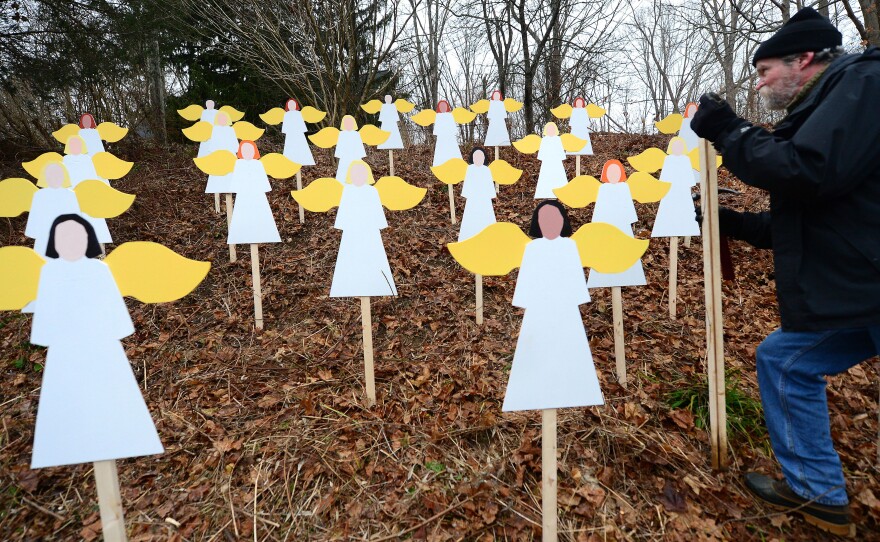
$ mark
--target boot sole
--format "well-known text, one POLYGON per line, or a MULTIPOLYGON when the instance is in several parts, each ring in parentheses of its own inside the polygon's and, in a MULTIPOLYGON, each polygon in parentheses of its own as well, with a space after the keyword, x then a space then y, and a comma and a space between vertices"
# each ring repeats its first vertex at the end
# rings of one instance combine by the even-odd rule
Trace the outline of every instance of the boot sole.
POLYGON ((803 509, 794 509, 771 502, 756 495, 763 503, 777 511, 796 513, 800 514, 806 522, 832 534, 847 537, 855 537, 856 531, 855 525, 851 523, 847 524, 838 524, 832 523, 812 515, 807 512, 803 509))

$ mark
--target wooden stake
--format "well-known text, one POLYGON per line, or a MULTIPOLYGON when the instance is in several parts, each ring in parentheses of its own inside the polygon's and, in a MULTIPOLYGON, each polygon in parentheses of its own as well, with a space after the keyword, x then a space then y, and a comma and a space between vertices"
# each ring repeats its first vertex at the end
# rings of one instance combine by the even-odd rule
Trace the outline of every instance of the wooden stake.
POLYGON ((454 198, 454 185, 450 184, 448 186, 447 184, 449 197, 451 218, 451 224, 455 224, 456 222, 455 203, 454 198))
POLYGON ((555 409, 543 409, 542 414, 542 522, 543 529, 542 542, 558 542, 557 525, 557 462, 556 458, 557 444, 557 417, 555 409))
POLYGON ((103 534, 105 542, 127 542, 127 537, 125 527, 117 469, 115 460, 93 462, 103 534))
POLYGON ((619 382, 623 388, 627 388, 627 381, 625 355, 625 340, 623 323, 622 298, 621 287, 612 287, 613 324, 614 336, 614 345, 616 365, 616 369, 619 382))
POLYGON ((220 202, 220 194, 215 192, 214 197, 215 211, 217 214, 221 213, 220 202))
MULTIPOLYGON (((228 229, 231 224, 231 220, 233 211, 233 201, 232 194, 225 194, 225 199, 227 215, 227 223, 228 229)), ((237 257, 236 248, 234 244, 229 244, 229 248, 230 262, 237 262, 237 257)))
MULTIPOLYGON (((495 146, 494 149, 494 159, 499 161, 500 157, 500 153, 499 146, 495 146)), ((500 187, 499 183, 495 183, 496 194, 500 191, 500 187)))
MULTIPOLYGON (((296 179, 297 191, 302 190, 302 183, 301 170, 296 173, 296 179)), ((304 223, 304 208, 298 204, 298 208, 300 223, 304 223)))
POLYGON ((253 283, 254 302, 256 327, 263 330, 263 317, 261 283, 258 244, 251 244, 252 281, 253 283))
POLYGON ((372 406, 376 404, 376 394, 374 372, 374 366, 372 336, 371 312, 370 301, 370 297, 361 297, 362 326, 363 332, 364 365, 365 375, 365 382, 368 401, 368 406, 372 406))
POLYGON ((689 248, 691 245, 691 236, 685 236, 684 241, 684 247, 689 248))
POLYGON ((669 290, 668 294, 669 302, 669 310, 670 318, 675 320, 677 316, 677 273, 678 251, 678 236, 670 236, 669 271, 669 290))
POLYGON ((711 456, 713 468, 726 469, 728 462, 727 450, 726 393, 723 335, 720 248, 718 215, 716 151, 708 141, 700 139, 701 200, 703 208, 703 239, 704 277, 706 308, 707 364, 709 395, 710 431, 711 456))
POLYGON ((483 292, 482 275, 476 274, 475 277, 476 308, 476 322, 479 326, 483 324, 483 292))
POLYGON ((388 150, 389 156, 389 166, 390 176, 394 176, 394 166, 393 151, 394 150, 390 149, 388 150))
POLYGON ((581 155, 577 154, 579 155, 576 155, 576 176, 580 176, 581 166, 581 155))

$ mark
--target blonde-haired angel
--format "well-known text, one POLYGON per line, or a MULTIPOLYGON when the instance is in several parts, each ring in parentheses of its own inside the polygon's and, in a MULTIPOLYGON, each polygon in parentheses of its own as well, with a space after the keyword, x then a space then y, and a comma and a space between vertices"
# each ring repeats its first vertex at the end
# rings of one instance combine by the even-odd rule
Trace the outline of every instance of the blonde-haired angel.
POLYGON ((439 100, 435 110, 425 109, 412 117, 413 122, 424 127, 434 125, 432 132, 436 137, 432 166, 439 166, 452 159, 461 159, 462 157, 458 142, 458 124, 466 124, 472 122, 477 114, 467 109, 459 107, 453 109, 447 100, 439 100))
POLYGON ((585 140, 579 138, 571 134, 564 134, 560 136, 558 126, 553 122, 548 122, 544 128, 542 137, 535 134, 531 134, 512 144, 521 153, 529 154, 538 153, 537 158, 541 163, 534 199, 557 198, 553 191, 564 186, 568 183, 568 177, 564 165, 568 151, 576 151, 582 148, 586 144, 585 140))
POLYGON ((496 147, 496 160, 497 158, 497 147, 511 145, 507 124, 508 113, 518 112, 524 104, 511 98, 505 99, 500 90, 494 90, 488 100, 484 99, 477 102, 469 108, 477 114, 487 114, 488 126, 483 145, 496 147))
POLYGON ((109 180, 116 180, 126 175, 134 163, 121 160, 110 153, 105 151, 93 154, 89 154, 86 142, 80 135, 71 135, 67 139, 62 160, 69 174, 70 182, 73 187, 86 180, 99 180, 109 185, 109 180))
POLYGON ((284 109, 276 107, 260 115, 261 119, 268 124, 273 125, 281 124, 281 130, 285 137, 283 155, 293 162, 305 166, 316 165, 305 134, 308 130, 306 123, 317 123, 324 119, 327 113, 310 106, 302 107, 298 100, 290 97, 285 103, 284 109))
POLYGON ((319 147, 327 149, 335 146, 334 156, 339 159, 335 176, 340 183, 344 183, 346 178, 349 167, 352 162, 366 157, 365 145, 376 146, 386 141, 391 134, 370 124, 365 125, 359 129, 355 118, 351 115, 344 115, 341 121, 339 129, 332 127, 326 127, 308 138, 319 147))
MULTIPOLYGON (((206 100, 204 108, 196 104, 193 104, 183 109, 177 111, 180 116, 187 120, 197 122, 194 125, 184 131, 184 135, 198 124, 203 122, 214 126, 217 114, 221 112, 227 115, 229 120, 226 124, 230 125, 241 120, 244 116, 244 112, 238 110, 231 106, 224 106, 219 109, 215 109, 215 102, 212 100, 206 100)), ((191 140, 200 142, 197 157, 205 156, 217 148, 212 149, 207 139, 197 139, 187 136, 191 140)))
POLYGON ((66 144, 69 138, 74 135, 78 135, 83 139, 88 155, 94 155, 105 151, 102 141, 113 142, 121 140, 128 132, 128 128, 123 128, 111 122, 104 122, 99 125, 96 122, 94 116, 89 113, 84 113, 80 118, 78 124, 68 124, 51 134, 61 143, 66 144))

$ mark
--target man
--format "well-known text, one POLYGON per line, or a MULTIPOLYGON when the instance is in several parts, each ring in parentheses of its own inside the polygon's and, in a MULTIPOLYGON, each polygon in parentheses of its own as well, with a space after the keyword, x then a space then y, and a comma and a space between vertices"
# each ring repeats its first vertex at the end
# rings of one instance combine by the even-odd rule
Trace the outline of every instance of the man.
POLYGON ((778 32, 758 47, 753 60, 759 79, 756 88, 769 109, 786 110, 787 116, 770 132, 737 117, 728 104, 715 94, 704 95, 691 125, 696 134, 711 141, 723 155, 726 167, 745 183, 769 191, 771 203, 768 213, 739 213, 729 209, 720 209, 720 233, 765 248, 773 248, 781 327, 769 335, 757 349, 757 370, 762 402, 771 443, 785 479, 781 481, 756 473, 745 474, 746 487, 759 499, 776 508, 800 512, 808 522, 835 534, 851 534, 856 528, 851 524, 843 470, 830 435, 825 375, 838 374, 880 352, 880 112, 880 49, 872 48, 859 55, 842 55, 842 35, 816 11, 806 7, 790 19, 778 32))

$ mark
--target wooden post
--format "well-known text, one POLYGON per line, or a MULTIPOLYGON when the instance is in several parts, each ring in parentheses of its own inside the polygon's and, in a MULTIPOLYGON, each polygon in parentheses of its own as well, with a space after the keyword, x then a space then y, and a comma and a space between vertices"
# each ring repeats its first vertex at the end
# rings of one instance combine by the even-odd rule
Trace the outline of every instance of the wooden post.
POLYGON ((726 395, 722 309, 720 247, 718 217, 716 151, 709 141, 700 138, 701 199, 703 210, 703 233, 704 279, 706 307, 707 364, 709 395, 710 436, 712 467, 716 469, 726 469, 728 463, 727 448, 726 395))
MULTIPOLYGON (((296 178, 296 183, 298 191, 302 190, 302 183, 301 170, 297 171, 296 178)), ((304 208, 298 204, 298 208, 300 223, 304 223, 304 208)))
POLYGON ((557 444, 557 417, 555 409, 543 409, 542 414, 542 524, 543 529, 542 542, 557 542, 558 538, 557 529, 557 462, 556 458, 557 444))
POLYGON ((450 207, 451 219, 451 223, 454 224, 456 223, 456 218, 454 196, 454 184, 447 184, 448 190, 450 207))
POLYGON ((576 156, 576 176, 580 176, 581 168, 581 155, 579 154, 577 155, 576 156))
POLYGON ((483 324, 483 292, 482 275, 476 273, 475 278, 476 308, 476 322, 479 326, 483 324))
MULTIPOLYGON (((231 220, 233 211, 233 201, 232 194, 225 194, 225 199, 227 215, 227 223, 228 229, 231 224, 231 220)), ((236 248, 234 244, 229 244, 229 248, 230 262, 237 262, 237 257, 236 248)))
POLYGON ((123 513, 117 468, 115 460, 93 462, 103 534, 105 542, 126 542, 127 538, 123 513))
POLYGON ((364 365, 365 375, 365 383, 368 401, 368 406, 372 406, 376 404, 376 394, 374 372, 374 366, 372 336, 370 297, 361 297, 362 326, 363 332, 364 365))
POLYGON ((221 213, 220 200, 220 194, 215 192, 214 197, 215 211, 218 215, 219 214, 221 213))
POLYGON ((263 321, 262 298, 258 244, 250 244, 251 252, 252 274, 256 328, 263 329, 264 322, 263 321))
POLYGON ((691 245, 691 236, 685 236, 684 241, 683 243, 685 248, 689 248, 691 245))
POLYGON ((677 272, 678 250, 678 236, 670 236, 669 269, 669 290, 668 294, 669 302, 669 310, 670 318, 675 320, 677 316, 677 272))
POLYGON ((622 299, 621 287, 612 287, 613 324, 614 338, 614 345, 617 376, 622 387, 627 388, 627 381, 625 357, 625 340, 623 324, 622 299))
POLYGON ((393 151, 394 150, 390 149, 388 150, 389 156, 389 168, 390 176, 394 176, 395 175, 394 170, 394 166, 393 151))
MULTIPOLYGON (((495 161, 500 159, 500 155, 499 146, 495 146, 494 149, 494 157, 495 161)), ((500 190, 500 187, 499 183, 495 182, 496 195, 500 190)))

